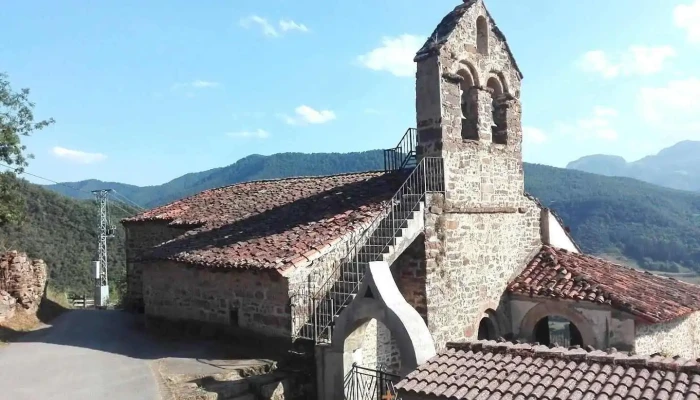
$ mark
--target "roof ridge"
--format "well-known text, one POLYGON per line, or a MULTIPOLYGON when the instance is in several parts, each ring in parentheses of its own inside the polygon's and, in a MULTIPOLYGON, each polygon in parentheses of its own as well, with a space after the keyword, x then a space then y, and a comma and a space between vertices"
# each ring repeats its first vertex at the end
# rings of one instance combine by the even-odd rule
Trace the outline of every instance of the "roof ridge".
POLYGON ((561 360, 581 362, 593 362, 637 368, 648 368, 667 371, 680 372, 691 374, 700 374, 700 358, 694 360, 682 358, 680 356, 666 357, 657 352, 649 356, 639 355, 619 351, 615 348, 611 348, 605 351, 591 348, 551 346, 503 341, 479 340, 478 341, 458 343, 450 342, 446 344, 447 351, 482 352, 503 353, 520 356, 561 359, 561 360))
MULTIPOLYGON (((159 206, 154 207, 143 211, 131 217, 123 218, 120 222, 125 223, 141 221, 140 216, 154 210, 169 207, 185 201, 194 197, 224 189, 230 188, 241 185, 248 184, 268 182, 278 182, 292 180, 315 179, 334 177, 339 177, 353 175, 369 174, 390 173, 397 171, 369 170, 371 171, 365 171, 347 172, 336 174, 299 176, 279 178, 263 179, 239 182, 231 184, 203 190, 199 192, 190 195, 159 206)), ((168 219, 163 219, 164 221, 168 221, 168 219)))

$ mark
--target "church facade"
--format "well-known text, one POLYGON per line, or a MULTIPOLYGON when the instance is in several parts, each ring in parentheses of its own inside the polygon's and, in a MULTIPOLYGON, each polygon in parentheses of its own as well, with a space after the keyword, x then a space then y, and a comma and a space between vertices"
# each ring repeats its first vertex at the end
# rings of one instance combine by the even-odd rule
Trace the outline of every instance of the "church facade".
MULTIPOLYGON (((403 378, 463 344, 501 338, 528 343, 633 352, 639 355, 664 354, 700 358, 700 287, 639 271, 582 253, 557 215, 524 191, 521 89, 522 74, 504 37, 481 0, 467 0, 446 15, 416 55, 416 129, 410 129, 395 149, 386 150, 389 162, 383 171, 250 182, 209 190, 124 220, 127 236, 128 303, 155 320, 184 321, 233 332, 248 331, 292 341, 314 342, 320 399, 343 398, 348 374, 359 367, 403 378)), ((406 398, 438 398, 415 385, 402 381, 406 398)), ((488 351, 512 351, 504 345, 487 345, 488 351)))

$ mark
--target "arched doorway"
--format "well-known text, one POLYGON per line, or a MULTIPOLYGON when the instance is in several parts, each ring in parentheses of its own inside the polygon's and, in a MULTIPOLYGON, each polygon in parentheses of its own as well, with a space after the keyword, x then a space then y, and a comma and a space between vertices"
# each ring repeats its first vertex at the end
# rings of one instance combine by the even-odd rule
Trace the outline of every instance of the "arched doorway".
POLYGON ((357 295, 337 318, 329 346, 321 350, 321 370, 318 377, 319 381, 320 398, 338 398, 346 389, 347 380, 363 373, 377 377, 381 371, 361 369, 359 362, 371 361, 371 352, 375 353, 375 362, 382 359, 397 369, 399 379, 436 354, 433 339, 423 318, 403 297, 397 287, 388 264, 383 262, 370 262, 357 295))
POLYGON ((556 316, 545 316, 536 323, 533 334, 535 341, 541 344, 548 345, 554 345, 566 347, 575 346, 583 346, 583 339, 581 333, 574 323, 564 317, 556 316))

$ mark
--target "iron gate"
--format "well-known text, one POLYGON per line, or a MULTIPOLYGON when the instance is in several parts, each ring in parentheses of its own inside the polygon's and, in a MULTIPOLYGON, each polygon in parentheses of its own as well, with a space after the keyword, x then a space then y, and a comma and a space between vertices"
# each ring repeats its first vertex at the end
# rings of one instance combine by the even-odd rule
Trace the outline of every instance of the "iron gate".
POLYGON ((397 396, 395 386, 400 380, 400 376, 386 372, 386 368, 380 364, 377 370, 359 366, 355 362, 345 378, 344 386, 345 400, 400 400, 397 396))

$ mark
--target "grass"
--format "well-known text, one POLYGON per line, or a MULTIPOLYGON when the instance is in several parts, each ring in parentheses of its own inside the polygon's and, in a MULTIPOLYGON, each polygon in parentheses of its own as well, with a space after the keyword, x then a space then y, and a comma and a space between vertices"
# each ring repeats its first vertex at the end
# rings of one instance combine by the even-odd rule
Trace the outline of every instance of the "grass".
POLYGON ((18 307, 13 318, 0 323, 0 345, 7 344, 23 334, 41 327, 49 323, 58 316, 72 308, 65 294, 48 287, 37 312, 32 314, 19 307, 18 307))

